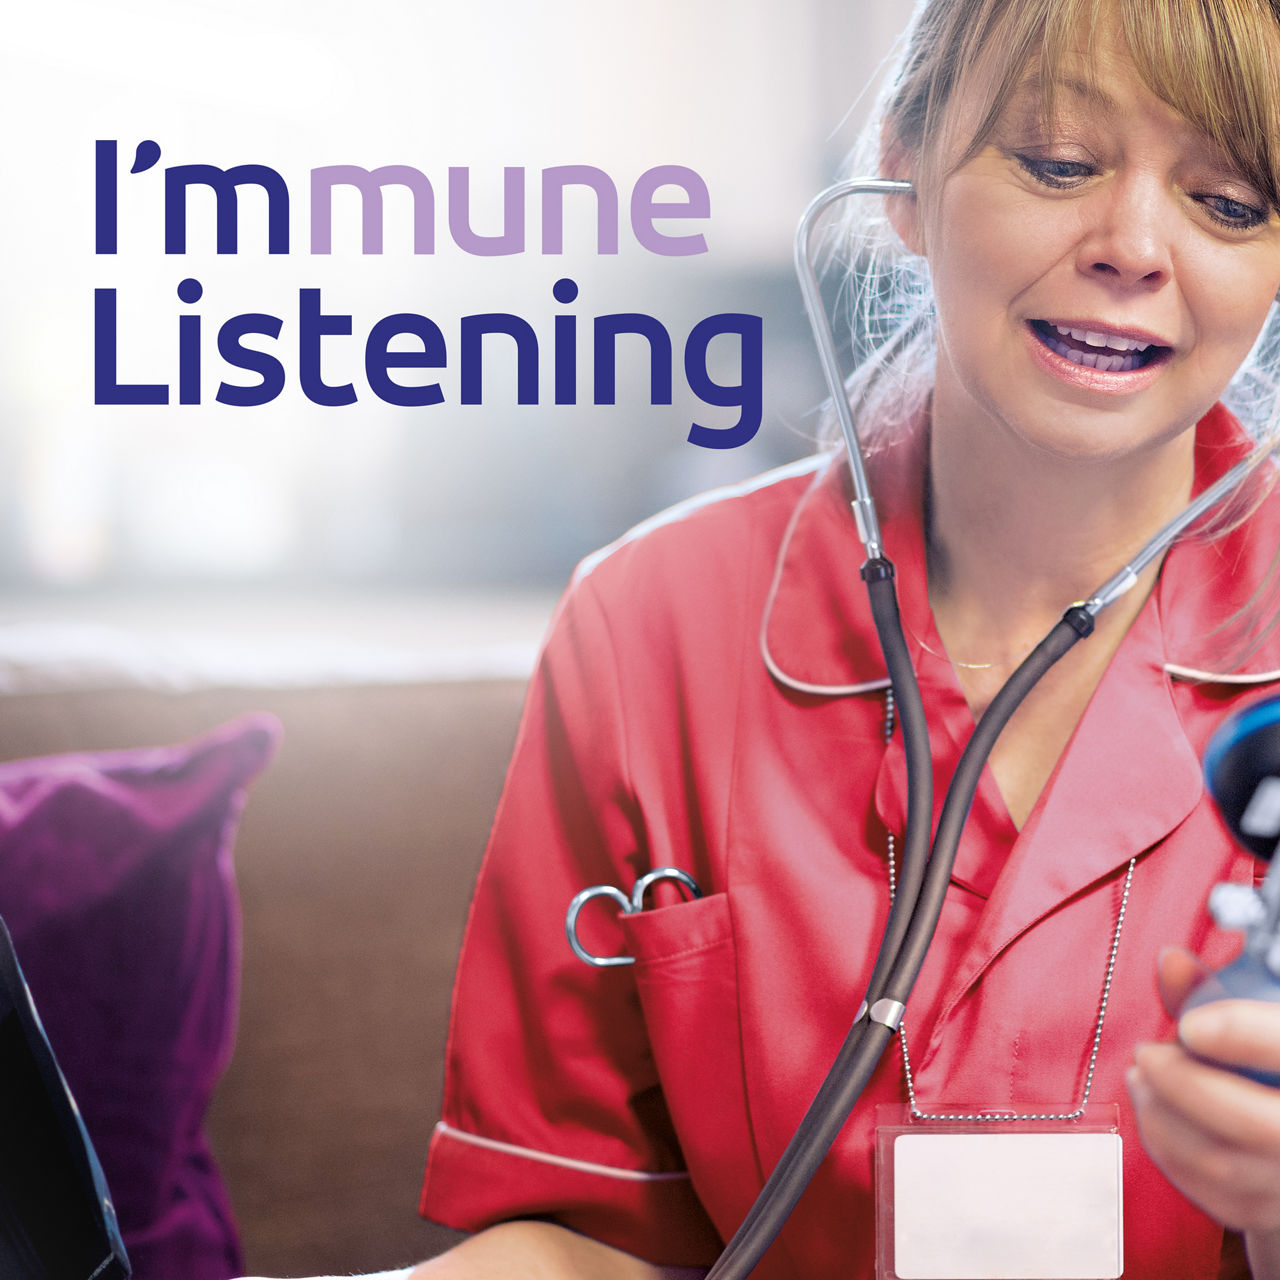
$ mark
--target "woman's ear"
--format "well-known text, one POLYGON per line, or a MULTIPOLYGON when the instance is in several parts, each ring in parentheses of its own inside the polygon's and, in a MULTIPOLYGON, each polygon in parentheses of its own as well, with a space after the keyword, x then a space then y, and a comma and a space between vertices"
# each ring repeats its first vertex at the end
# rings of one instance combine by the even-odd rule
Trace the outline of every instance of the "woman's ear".
MULTIPOLYGON (((926 252, 918 193, 913 190, 907 193, 886 196, 885 201, 887 216, 891 225, 910 252, 924 256, 926 252)), ((880 176, 900 180, 915 181, 913 158, 896 139, 884 138, 881 157, 880 176)))

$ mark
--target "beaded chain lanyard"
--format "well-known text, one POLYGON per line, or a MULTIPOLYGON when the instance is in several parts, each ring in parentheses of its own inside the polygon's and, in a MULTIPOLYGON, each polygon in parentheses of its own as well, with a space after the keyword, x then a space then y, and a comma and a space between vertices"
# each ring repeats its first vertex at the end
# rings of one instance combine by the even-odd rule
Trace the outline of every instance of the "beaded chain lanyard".
MULTIPOLYGON (((905 1019, 898 1027, 911 1117, 918 1120, 960 1123, 997 1123, 1073 1121, 1083 1117, 1089 1103, 1121 934, 1128 905, 1136 860, 1136 856, 1129 861, 1106 967, 1096 1019, 1082 1098, 1075 1111, 1060 1113, 1009 1114, 1005 1113, 928 1113, 919 1109, 909 1051, 905 1019)), ((887 832, 889 890, 891 903, 896 891, 896 842, 892 832, 887 832)), ((892 736, 895 720, 895 707, 892 688, 886 688, 885 696, 884 740, 887 746, 892 736)))

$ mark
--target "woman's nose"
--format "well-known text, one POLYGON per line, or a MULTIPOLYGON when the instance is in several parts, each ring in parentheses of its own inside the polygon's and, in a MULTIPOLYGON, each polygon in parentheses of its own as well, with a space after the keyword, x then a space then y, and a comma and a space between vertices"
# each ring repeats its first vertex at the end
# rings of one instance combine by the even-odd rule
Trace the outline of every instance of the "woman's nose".
POLYGON ((1078 250, 1078 265, 1082 272, 1116 287, 1152 289, 1162 286, 1172 276, 1172 248, 1176 215, 1169 194, 1158 181, 1136 177, 1118 178, 1104 187, 1085 214, 1087 220, 1078 250))

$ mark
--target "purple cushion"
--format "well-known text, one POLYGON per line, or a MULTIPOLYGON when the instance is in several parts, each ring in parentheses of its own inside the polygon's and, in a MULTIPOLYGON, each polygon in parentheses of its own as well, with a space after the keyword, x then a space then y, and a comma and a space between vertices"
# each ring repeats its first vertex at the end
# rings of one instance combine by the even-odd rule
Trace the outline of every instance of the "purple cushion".
POLYGON ((243 1271, 229 1204, 201 1127, 213 1087, 230 1057, 238 992, 239 920, 231 848, 248 785, 272 756, 280 731, 270 715, 249 715, 189 743, 158 748, 69 755, 0 764, 0 907, 49 1039, 85 1120, 112 1193, 136 1280, 224 1280, 243 1271))

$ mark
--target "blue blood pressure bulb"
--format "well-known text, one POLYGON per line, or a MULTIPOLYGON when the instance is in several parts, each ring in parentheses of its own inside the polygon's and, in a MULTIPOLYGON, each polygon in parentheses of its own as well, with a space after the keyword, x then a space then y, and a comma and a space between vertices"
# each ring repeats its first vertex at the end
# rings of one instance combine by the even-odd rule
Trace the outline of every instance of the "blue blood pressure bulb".
POLYGON ((1228 717, 1211 737, 1203 761, 1207 787, 1227 826, 1239 843, 1260 859, 1270 862, 1280 840, 1280 694, 1253 703, 1228 717))
MULTIPOLYGON (((1280 843, 1280 694, 1253 703, 1228 717, 1215 732, 1205 752, 1203 764, 1207 788, 1231 834, 1245 849, 1270 866, 1261 886, 1221 883, 1210 894, 1209 909, 1221 928, 1243 931, 1246 943, 1240 957, 1193 989, 1183 1006, 1183 1011, 1220 999, 1241 998, 1280 1002, 1280 864, 1273 856, 1280 843)), ((1280 1088, 1280 1074, 1232 1068, 1263 1083, 1280 1088)))

